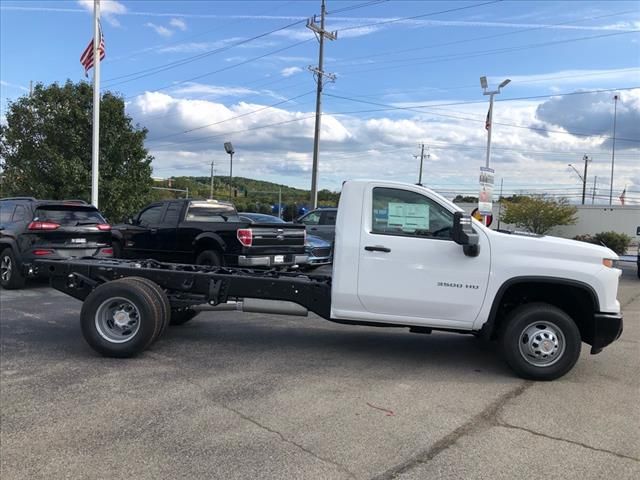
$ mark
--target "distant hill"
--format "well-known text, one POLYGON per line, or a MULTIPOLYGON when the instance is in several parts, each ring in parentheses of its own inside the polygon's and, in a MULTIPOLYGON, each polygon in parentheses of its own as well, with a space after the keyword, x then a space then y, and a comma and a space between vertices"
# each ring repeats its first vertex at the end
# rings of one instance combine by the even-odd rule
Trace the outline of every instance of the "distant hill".
MULTIPOLYGON (((310 208, 310 191, 291 187, 285 185, 242 177, 233 177, 233 189, 229 189, 229 177, 215 177, 213 198, 221 200, 232 200, 239 211, 248 211, 266 213, 276 213, 279 193, 281 191, 284 218, 288 220, 297 216, 306 209, 310 208)), ((155 187, 172 188, 183 190, 189 189, 189 198, 210 198, 210 177, 190 177, 173 177, 169 179, 155 181, 155 187)), ((323 206, 336 206, 339 198, 339 193, 321 189, 318 193, 318 205, 323 206)), ((153 190, 153 200, 172 198, 183 198, 187 192, 153 190)))

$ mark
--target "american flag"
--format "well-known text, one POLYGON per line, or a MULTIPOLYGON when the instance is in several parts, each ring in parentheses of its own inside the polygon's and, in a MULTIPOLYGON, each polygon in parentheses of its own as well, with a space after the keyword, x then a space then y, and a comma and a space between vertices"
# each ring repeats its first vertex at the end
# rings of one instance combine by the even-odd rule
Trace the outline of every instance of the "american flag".
MULTIPOLYGON (((93 45, 94 41, 92 37, 92 39, 87 46, 81 56, 80 61, 83 66, 85 70, 85 76, 88 77, 88 72, 94 65, 94 60, 93 45)), ((100 41, 98 49, 100 54, 100 62, 104 59, 106 55, 105 43, 100 24, 98 28, 100 37, 100 41)))
POLYGON ((485 123, 485 129, 488 130, 490 129, 491 125, 491 112, 492 106, 490 105, 487 115, 485 123))

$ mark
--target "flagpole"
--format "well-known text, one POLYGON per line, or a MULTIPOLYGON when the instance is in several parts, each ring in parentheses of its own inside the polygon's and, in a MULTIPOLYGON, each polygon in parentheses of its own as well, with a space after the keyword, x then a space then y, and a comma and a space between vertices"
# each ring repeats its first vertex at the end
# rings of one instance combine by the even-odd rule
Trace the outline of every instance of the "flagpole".
POLYGON ((92 148, 92 167, 91 190, 91 202, 97 209, 98 205, 98 191, 99 169, 99 138, 100 82, 100 68, 101 64, 99 51, 100 41, 99 21, 100 17, 100 4, 99 0, 94 0, 94 25, 93 48, 94 71, 93 86, 93 103, 92 148))

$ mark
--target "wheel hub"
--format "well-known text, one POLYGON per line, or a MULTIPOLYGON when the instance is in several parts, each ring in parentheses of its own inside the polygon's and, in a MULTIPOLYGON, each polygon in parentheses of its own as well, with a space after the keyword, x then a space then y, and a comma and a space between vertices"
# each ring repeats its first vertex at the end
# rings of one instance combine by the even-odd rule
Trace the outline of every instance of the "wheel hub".
POLYGON ((119 310, 115 312, 113 316, 114 324, 118 327, 122 328, 128 326, 131 320, 130 316, 129 316, 128 312, 127 312, 123 310, 119 310))
POLYGON ((10 256, 4 256, 0 261, 0 277, 3 281, 7 281, 10 279, 12 271, 12 264, 10 256))
POLYGON ((564 337, 561 330, 555 325, 548 322, 536 322, 526 327, 522 332, 520 336, 519 349, 522 356, 528 363, 540 367, 549 366, 557 362, 564 352, 565 346, 564 337))

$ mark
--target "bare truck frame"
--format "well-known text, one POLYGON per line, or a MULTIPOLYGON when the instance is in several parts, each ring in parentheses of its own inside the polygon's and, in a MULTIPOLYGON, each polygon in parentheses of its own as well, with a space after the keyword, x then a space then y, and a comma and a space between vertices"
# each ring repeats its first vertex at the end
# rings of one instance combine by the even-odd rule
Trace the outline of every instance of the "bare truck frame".
POLYGON ((149 347, 164 331, 169 324, 182 324, 198 313, 192 307, 207 304, 210 310, 236 310, 251 312, 283 314, 304 316, 310 311, 326 319, 330 319, 331 297, 331 277, 324 275, 308 275, 294 272, 270 271, 164 263, 153 260, 121 260, 72 259, 68 260, 37 260, 35 264, 39 274, 48 277, 53 288, 82 301, 81 324, 83 335, 91 347, 103 355, 121 357, 134 356, 149 347))

